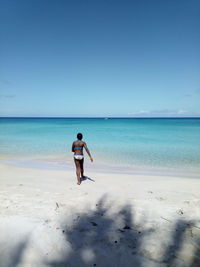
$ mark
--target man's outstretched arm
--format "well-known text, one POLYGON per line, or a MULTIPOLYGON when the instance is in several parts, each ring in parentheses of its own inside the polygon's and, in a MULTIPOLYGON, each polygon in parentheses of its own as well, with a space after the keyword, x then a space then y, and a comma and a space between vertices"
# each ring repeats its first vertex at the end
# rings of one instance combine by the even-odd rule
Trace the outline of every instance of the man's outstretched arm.
POLYGON ((90 158, 91 162, 93 162, 93 159, 87 146, 85 142, 84 143, 84 147, 90 158))

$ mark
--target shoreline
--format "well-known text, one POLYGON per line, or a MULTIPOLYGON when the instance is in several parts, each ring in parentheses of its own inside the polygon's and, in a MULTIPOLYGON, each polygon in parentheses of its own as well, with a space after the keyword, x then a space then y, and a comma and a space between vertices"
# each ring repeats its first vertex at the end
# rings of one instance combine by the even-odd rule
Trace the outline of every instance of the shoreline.
MULTIPOLYGON (((188 170, 187 168, 183 169, 168 168, 160 167, 138 166, 134 166, 126 165, 128 166, 120 165, 122 166, 117 166, 113 164, 103 162, 99 162, 98 159, 92 163, 90 163, 87 157, 84 164, 85 165, 85 169, 91 172, 104 173, 116 174, 139 175, 143 175, 147 176, 152 175, 159 176, 180 177, 191 178, 195 178, 200 179, 200 171, 197 169, 188 170)), ((74 167, 73 157, 67 160, 66 158, 61 156, 56 158, 51 157, 53 156, 45 157, 34 157, 36 158, 30 157, 31 158, 19 157, 17 158, 12 156, 2 155, 0 157, 0 163, 6 164, 12 166, 20 167, 24 168, 46 170, 69 171, 75 171, 75 165, 74 167)))

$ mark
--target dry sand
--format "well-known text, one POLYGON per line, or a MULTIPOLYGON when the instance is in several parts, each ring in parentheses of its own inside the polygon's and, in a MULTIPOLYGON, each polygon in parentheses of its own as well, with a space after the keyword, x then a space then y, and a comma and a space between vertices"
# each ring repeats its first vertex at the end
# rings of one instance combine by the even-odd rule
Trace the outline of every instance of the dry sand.
POLYGON ((67 170, 43 170, 17 167, 1 164, 0 169, 1 176, 0 181, 0 267, 28 267, 101 266, 105 267, 120 266, 200 266, 200 179, 163 176, 140 175, 101 173, 93 172, 87 173, 88 177, 79 187, 76 183, 75 173, 67 170))

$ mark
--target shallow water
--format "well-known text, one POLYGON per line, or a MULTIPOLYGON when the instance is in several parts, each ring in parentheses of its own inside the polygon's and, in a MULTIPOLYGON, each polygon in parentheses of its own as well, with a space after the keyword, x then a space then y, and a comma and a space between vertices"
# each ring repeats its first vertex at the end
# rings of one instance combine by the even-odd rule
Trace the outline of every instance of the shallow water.
POLYGON ((22 158, 26 159, 43 160, 49 163, 53 162, 57 167, 62 165, 65 160, 70 164, 72 156, 71 149, 71 144, 76 138, 77 132, 82 132, 90 150, 96 162, 100 165, 122 168, 145 169, 156 169, 177 170, 191 172, 200 172, 200 118, 152 119, 144 119, 140 118, 134 119, 116 119, 95 118, 91 119, 87 118, 72 118, 0 118, 0 145, 1 155, 16 159, 22 158))

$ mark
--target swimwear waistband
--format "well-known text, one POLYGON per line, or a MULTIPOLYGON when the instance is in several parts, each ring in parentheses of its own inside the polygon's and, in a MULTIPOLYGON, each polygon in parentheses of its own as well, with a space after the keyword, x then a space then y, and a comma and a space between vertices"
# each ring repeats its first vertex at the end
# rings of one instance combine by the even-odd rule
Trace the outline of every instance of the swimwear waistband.
POLYGON ((74 155, 74 158, 78 160, 82 160, 84 157, 84 155, 74 155))

